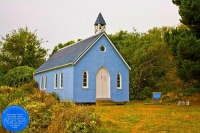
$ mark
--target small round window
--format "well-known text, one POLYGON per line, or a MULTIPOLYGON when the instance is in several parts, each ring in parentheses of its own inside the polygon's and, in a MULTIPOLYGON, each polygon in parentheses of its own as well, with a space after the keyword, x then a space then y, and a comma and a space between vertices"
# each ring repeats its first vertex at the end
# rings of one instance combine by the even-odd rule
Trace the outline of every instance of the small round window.
POLYGON ((100 49, 102 52, 105 52, 106 50, 105 46, 101 46, 100 49))

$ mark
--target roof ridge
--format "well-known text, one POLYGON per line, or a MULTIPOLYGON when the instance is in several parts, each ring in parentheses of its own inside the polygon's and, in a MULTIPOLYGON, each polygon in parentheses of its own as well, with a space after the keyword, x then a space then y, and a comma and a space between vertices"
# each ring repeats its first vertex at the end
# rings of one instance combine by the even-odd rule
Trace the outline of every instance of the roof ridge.
POLYGON ((101 33, 97 34, 96 34, 92 36, 88 37, 87 38, 82 40, 78 42, 76 42, 67 46, 64 47, 58 50, 59 52, 61 50, 69 47, 77 44, 90 38, 96 36, 97 36, 101 33))

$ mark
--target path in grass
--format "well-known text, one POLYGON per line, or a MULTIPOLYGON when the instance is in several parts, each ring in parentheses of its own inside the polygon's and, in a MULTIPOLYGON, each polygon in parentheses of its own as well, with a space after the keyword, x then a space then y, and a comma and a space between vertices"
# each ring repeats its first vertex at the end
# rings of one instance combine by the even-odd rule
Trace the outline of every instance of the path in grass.
POLYGON ((200 106, 196 105, 190 106, 178 106, 177 104, 165 105, 144 105, 143 102, 130 102, 125 105, 107 106, 97 106, 95 107, 96 111, 96 113, 100 115, 103 123, 101 127, 99 128, 98 128, 97 132, 107 133, 111 132, 120 133, 128 133, 132 132, 139 133, 146 133, 150 132, 163 133, 173 132, 171 133, 187 133, 191 132, 200 133, 200 106))

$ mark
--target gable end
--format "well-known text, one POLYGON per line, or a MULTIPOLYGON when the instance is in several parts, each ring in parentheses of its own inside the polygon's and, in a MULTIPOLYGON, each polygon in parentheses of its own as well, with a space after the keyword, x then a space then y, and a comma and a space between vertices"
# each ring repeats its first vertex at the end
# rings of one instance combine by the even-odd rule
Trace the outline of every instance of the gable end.
POLYGON ((106 33, 105 32, 95 40, 79 57, 75 58, 77 59, 72 63, 75 64, 85 55, 96 42, 104 35, 110 43, 120 57, 124 63, 125 63, 129 70, 131 70, 130 66, 128 65, 119 52, 111 41, 108 37, 106 33))

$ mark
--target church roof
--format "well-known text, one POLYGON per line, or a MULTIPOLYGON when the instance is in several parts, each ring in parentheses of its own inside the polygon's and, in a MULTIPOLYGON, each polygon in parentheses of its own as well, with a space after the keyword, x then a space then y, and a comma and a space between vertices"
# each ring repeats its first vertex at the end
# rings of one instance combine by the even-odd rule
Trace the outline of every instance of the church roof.
POLYGON ((104 32, 98 34, 81 41, 71 45, 65 47, 59 50, 55 53, 45 62, 36 70, 36 73, 38 73, 42 71, 44 71, 58 67, 66 66, 71 64, 72 65, 78 58, 84 54, 84 53, 90 46, 91 45, 101 36, 104 32))
POLYGON ((65 47, 59 50, 55 53, 45 62, 35 71, 35 74, 38 73, 50 70, 57 68, 58 68, 70 65, 75 65, 85 54, 101 37, 101 36, 105 35, 105 36, 111 44, 123 61, 129 69, 131 69, 124 59, 123 58, 115 47, 110 40, 105 32, 101 32, 101 33, 95 35, 79 42, 73 44, 65 47))
POLYGON ((96 20, 94 26, 95 24, 95 26, 99 24, 104 25, 106 25, 106 23, 101 13, 100 12, 96 20))

